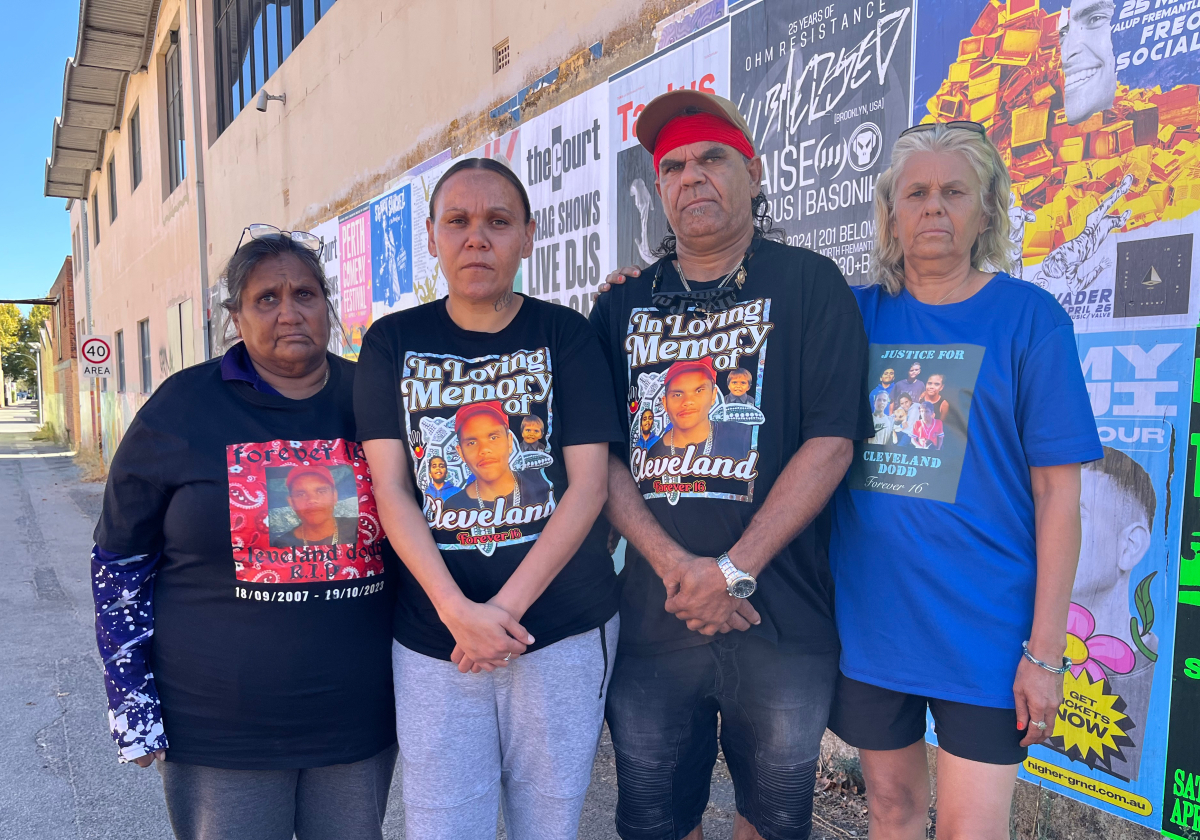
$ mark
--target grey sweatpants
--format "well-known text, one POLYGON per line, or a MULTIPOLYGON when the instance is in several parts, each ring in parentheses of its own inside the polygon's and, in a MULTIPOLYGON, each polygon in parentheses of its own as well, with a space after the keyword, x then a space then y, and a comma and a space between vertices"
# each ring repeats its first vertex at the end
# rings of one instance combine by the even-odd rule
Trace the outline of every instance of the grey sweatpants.
POLYGON ((575 840, 603 721, 605 698, 618 638, 619 617, 615 615, 605 624, 602 645, 600 629, 568 638, 518 658, 491 673, 461 674, 453 663, 428 657, 393 643, 393 667, 407 840, 495 840, 498 808, 502 802, 509 840, 575 840))
POLYGON ((172 827, 177 840, 292 840, 294 835, 299 840, 382 840, 382 828, 398 748, 393 746, 370 758, 350 764, 295 770, 232 770, 173 762, 156 762, 163 782, 165 798, 172 827))

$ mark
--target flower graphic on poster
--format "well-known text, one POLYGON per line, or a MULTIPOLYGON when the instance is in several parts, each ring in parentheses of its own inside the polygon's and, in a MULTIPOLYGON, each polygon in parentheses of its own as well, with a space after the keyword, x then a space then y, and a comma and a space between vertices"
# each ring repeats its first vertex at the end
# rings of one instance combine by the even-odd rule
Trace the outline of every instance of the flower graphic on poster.
POLYGON ((1072 660, 1071 675, 1077 678, 1085 669, 1096 683, 1106 679, 1105 667, 1114 673, 1123 674, 1130 673, 1136 665, 1136 658, 1132 649, 1122 640, 1113 636, 1100 634, 1093 635, 1095 628, 1095 621, 1091 613, 1081 605, 1072 602, 1069 610, 1067 628, 1067 647, 1066 656, 1072 660))

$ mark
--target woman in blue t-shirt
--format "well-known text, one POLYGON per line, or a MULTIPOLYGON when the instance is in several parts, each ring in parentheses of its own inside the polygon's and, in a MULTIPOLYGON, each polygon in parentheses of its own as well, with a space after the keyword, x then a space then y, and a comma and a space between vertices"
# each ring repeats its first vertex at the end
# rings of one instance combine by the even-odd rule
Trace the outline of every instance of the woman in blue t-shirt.
POLYGON ((978 123, 920 125, 902 133, 876 189, 877 239, 872 257, 872 284, 856 291, 870 341, 872 382, 888 369, 906 369, 916 362, 940 390, 939 411, 923 400, 910 447, 872 441, 857 444, 854 462, 836 497, 831 552, 836 578, 836 612, 843 648, 839 686, 830 727, 859 750, 868 790, 872 837, 923 838, 930 795, 924 738, 927 708, 933 713, 938 740, 938 829, 950 836, 1006 838, 1013 784, 1028 747, 1050 738, 1060 701, 1068 608, 1080 546, 1080 463, 1103 457, 1078 359, 1071 321, 1050 293, 1005 274, 1016 248, 1009 238, 1010 179, 999 154, 978 123), (914 533, 923 545, 920 552, 878 552, 878 534, 914 533))

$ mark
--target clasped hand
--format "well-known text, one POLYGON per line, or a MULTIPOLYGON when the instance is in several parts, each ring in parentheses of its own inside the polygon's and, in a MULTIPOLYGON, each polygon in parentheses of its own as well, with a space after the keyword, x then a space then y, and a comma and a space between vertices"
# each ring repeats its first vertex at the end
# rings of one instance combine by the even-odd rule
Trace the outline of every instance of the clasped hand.
POLYGON ((465 598, 442 618, 456 642, 450 658, 462 673, 490 672, 499 667, 506 667, 512 659, 524 653, 535 640, 507 610, 493 602, 477 603, 465 598))
POLYGON ((688 629, 707 635, 747 630, 761 621, 759 614, 747 599, 733 597, 728 593, 726 580, 713 557, 695 557, 677 563, 663 578, 667 594, 666 610, 685 622, 688 629))

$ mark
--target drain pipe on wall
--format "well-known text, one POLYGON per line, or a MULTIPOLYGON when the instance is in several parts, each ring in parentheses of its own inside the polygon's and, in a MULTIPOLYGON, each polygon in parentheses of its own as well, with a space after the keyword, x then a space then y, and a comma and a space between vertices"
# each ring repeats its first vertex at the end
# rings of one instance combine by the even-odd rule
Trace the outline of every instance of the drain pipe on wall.
POLYGON ((202 328, 205 360, 212 357, 209 314, 210 308, 208 277, 208 245, 204 169, 204 148, 202 128, 200 86, 200 65, 198 49, 196 0, 186 0, 188 21, 189 60, 191 78, 193 141, 195 167, 197 207, 197 229, 199 252, 199 270, 201 281, 202 328))

